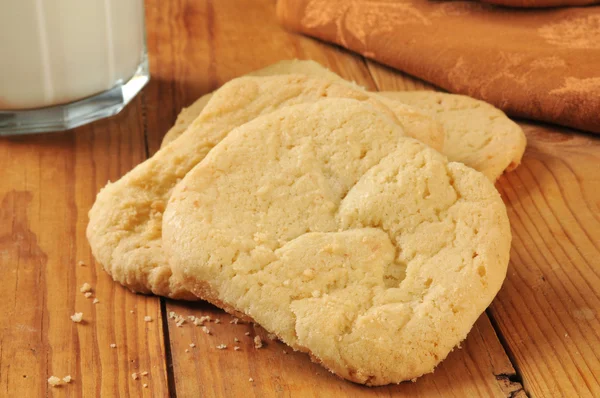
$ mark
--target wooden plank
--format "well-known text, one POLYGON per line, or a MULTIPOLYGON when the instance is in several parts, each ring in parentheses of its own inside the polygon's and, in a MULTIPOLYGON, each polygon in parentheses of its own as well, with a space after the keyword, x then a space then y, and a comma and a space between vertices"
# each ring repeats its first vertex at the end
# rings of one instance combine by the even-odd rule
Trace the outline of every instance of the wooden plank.
POLYGON ((552 130, 528 124, 524 126, 530 142, 524 163, 514 172, 499 181, 499 188, 506 200, 513 231, 512 266, 505 285, 491 309, 523 375, 524 380, 533 396, 561 396, 596 397, 600 396, 600 246, 600 139, 593 137, 552 130))
POLYGON ((3 277, 0 298, 0 396, 164 396, 168 396, 165 355, 158 298, 137 296, 120 287, 98 266, 94 264, 85 235, 88 211, 98 190, 110 179, 115 180, 145 158, 140 97, 117 117, 64 133, 0 139, 0 269, 3 277), (72 375, 72 383, 56 388, 49 387, 46 379, 52 375, 62 377, 72 375), (130 373, 147 370, 151 375, 142 381, 150 386, 144 389, 141 381, 133 381, 130 373), (79 289, 86 281, 93 287, 93 297, 87 299, 79 289), (76 312, 83 312, 84 323, 73 323, 69 317, 76 312), (155 320, 147 324, 143 319, 147 314, 155 320), (76 265, 82 259, 87 266, 76 265), (93 304, 94 297, 99 298, 99 303, 93 304))
MULTIPOLYGON (((221 324, 207 324, 212 334, 208 335, 188 321, 178 328, 172 319, 168 324, 175 390, 178 397, 245 396, 267 397, 274 396, 328 396, 334 394, 345 396, 401 396, 408 395, 456 397, 473 396, 524 396, 521 384, 513 382, 515 373, 486 315, 482 316, 461 350, 455 350, 433 375, 425 376, 417 382, 381 388, 367 388, 338 379, 319 366, 311 363, 307 355, 292 352, 281 343, 266 340, 266 347, 256 351, 245 333, 265 335, 263 331, 250 325, 230 324, 231 317, 205 303, 190 304, 168 301, 166 309, 186 317, 208 315, 220 318, 221 324), (233 351, 236 336, 240 341, 240 351, 233 351), (229 347, 222 351, 215 347, 224 343, 229 347)), ((314 59, 345 77, 374 90, 374 85, 364 60, 358 56, 320 42, 285 32, 275 21, 273 1, 191 1, 159 2, 155 0, 148 3, 148 34, 154 83, 148 91, 147 102, 151 124, 147 135, 150 152, 157 150, 161 139, 182 106, 192 103, 196 98, 235 77, 283 59, 302 58, 314 59)), ((397 77, 399 85, 407 80, 397 77)))
POLYGON ((526 397, 520 383, 512 382, 516 374, 484 313, 478 321, 461 348, 456 350, 436 369, 435 373, 422 377, 415 383, 409 382, 391 386, 369 388, 339 379, 320 366, 311 362, 306 354, 293 351, 282 343, 270 340, 262 328, 249 324, 232 324, 233 317, 206 303, 193 303, 169 302, 169 309, 185 318, 186 322, 178 328, 174 319, 169 319, 169 328, 177 397, 211 397, 234 396, 265 397, 297 396, 308 397, 338 396, 351 397, 388 397, 392 396, 461 397, 469 396, 494 397, 526 397), (211 334, 206 334, 200 327, 187 320, 189 316, 210 316, 213 321, 204 323, 211 334), (259 349, 254 348, 253 337, 260 335, 265 345, 259 349), (222 344, 227 345, 225 349, 216 348, 222 344), (234 349, 235 345, 240 347, 239 352, 234 349), (214 323, 217 318, 221 323, 214 323))
MULTIPOLYGON (((522 164, 517 170, 502 177, 496 184, 507 206, 513 234, 511 261, 506 282, 490 309, 490 313, 506 343, 524 382, 526 390, 534 397, 569 397, 600 396, 600 231, 600 138, 581 134, 569 129, 529 123, 520 123, 527 135, 528 145, 522 164)), ((434 89, 429 84, 414 80, 415 84, 400 85, 388 68, 369 61, 369 65, 379 89, 434 89)))

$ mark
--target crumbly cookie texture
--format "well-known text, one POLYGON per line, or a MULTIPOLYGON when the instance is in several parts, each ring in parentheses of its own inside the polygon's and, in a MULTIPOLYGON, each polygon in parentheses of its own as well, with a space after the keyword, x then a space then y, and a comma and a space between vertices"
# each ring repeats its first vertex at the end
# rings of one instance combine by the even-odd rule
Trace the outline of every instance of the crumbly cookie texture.
POLYGON ((463 163, 485 174, 491 181, 495 181, 504 171, 510 171, 519 165, 526 146, 526 138, 521 128, 506 116, 502 111, 487 103, 467 96, 428 91, 408 91, 404 92, 382 92, 381 95, 416 108, 436 119, 442 124, 446 133, 443 152, 449 159, 463 163))
POLYGON ((202 112, 178 139, 160 150, 152 157, 136 167, 115 183, 110 183, 101 190, 89 214, 90 221, 87 230, 87 236, 93 253, 96 259, 114 279, 135 292, 150 293, 181 299, 196 299, 172 274, 162 248, 162 215, 173 188, 215 146, 233 129, 259 116, 289 105, 316 101, 325 97, 350 98, 370 103, 398 123, 407 125, 407 132, 434 147, 442 148, 444 136, 439 133, 437 122, 405 105, 394 103, 394 110, 368 92, 348 84, 335 83, 327 79, 309 77, 303 74, 267 77, 246 77, 232 80, 216 92, 202 112))
POLYGON ((165 211, 163 241, 174 271, 193 293, 237 315, 256 321, 288 345, 311 354, 312 358, 343 378, 368 385, 380 385, 413 379, 431 371, 465 336, 498 291, 506 274, 511 236, 506 210, 498 193, 484 175, 460 163, 448 162, 446 157, 407 135, 393 120, 368 103, 345 99, 326 99, 315 103, 291 106, 253 120, 230 133, 177 185, 165 211))

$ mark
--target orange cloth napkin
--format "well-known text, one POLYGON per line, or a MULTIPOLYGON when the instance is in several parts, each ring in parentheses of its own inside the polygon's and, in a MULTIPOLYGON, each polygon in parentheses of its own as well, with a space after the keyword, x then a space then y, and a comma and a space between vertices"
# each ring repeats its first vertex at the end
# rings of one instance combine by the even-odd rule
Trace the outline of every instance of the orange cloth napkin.
POLYGON ((600 133, 600 7, 523 10, 495 6, 477 2, 412 0, 279 0, 277 6, 278 19, 288 28, 327 41, 333 42, 373 59, 433 83, 451 92, 465 94, 490 102, 513 116, 540 120, 600 133))

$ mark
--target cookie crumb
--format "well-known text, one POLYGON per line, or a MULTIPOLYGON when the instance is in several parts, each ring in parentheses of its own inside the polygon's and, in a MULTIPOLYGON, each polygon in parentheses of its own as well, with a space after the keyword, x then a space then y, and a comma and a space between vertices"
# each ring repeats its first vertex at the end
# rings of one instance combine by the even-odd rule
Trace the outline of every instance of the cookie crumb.
POLYGON ((257 335, 257 336, 254 337, 254 347, 257 349, 259 349, 263 347, 263 343, 261 337, 257 335))
POLYGON ((169 314, 169 318, 173 319, 177 317, 176 313, 174 311, 170 311, 169 314))
POLYGON ((239 320, 239 319, 234 317, 230 322, 230 324, 238 324, 239 320))
POLYGON ((192 343, 188 345, 192 348, 195 348, 197 346, 193 343, 192 343))
POLYGON ((52 376, 47 379, 49 385, 53 386, 51 387, 56 387, 60 385, 61 383, 61 379, 55 376, 52 376))
POLYGON ((148 384, 144 383, 143 386, 144 388, 148 388, 148 384))
POLYGON ((113 344, 110 344, 110 348, 116 348, 116 344, 115 343, 111 343, 113 344))
POLYGON ((86 298, 90 298, 92 296, 92 292, 85 292, 84 295, 86 298))
POLYGON ((209 329, 205 326, 202 326, 202 331, 207 334, 210 335, 211 333, 209 329))
POLYGON ((287 351, 286 350, 282 350, 283 352, 283 354, 287 354, 287 351))
POLYGON ((62 382, 69 383, 72 381, 72 377, 69 375, 65 376, 62 380, 64 381, 62 382))
POLYGON ((139 376, 137 372, 136 374, 135 372, 131 374, 132 379, 134 380, 138 380, 139 376))
POLYGON ((131 312, 129 313, 134 314, 134 311, 132 310, 129 311, 131 312))
POLYGON ((91 285, 90 284, 86 282, 81 286, 80 291, 82 293, 90 292, 92 289, 91 285))
POLYGON ((277 335, 273 333, 269 333, 267 337, 268 337, 269 340, 273 341, 277 340, 277 335))
POLYGON ((145 316, 144 319, 145 322, 150 322, 152 321, 152 317, 150 316, 145 316))
POLYGON ((216 348, 222 350, 227 348, 227 345, 223 344, 219 344, 221 345, 216 346, 216 348))
POLYGON ((240 341, 236 336, 234 339, 234 342, 239 342, 240 341))
POLYGON ((253 382, 255 380, 253 378, 249 378, 249 382, 253 382))
POLYGON ((218 319, 215 319, 214 323, 217 324, 219 324, 221 322, 220 319, 216 318, 218 319))
POLYGON ((234 350, 236 351, 240 351, 238 350, 242 349, 238 346, 234 346, 234 350))
POLYGON ((80 260, 77 264, 80 266, 86 266, 86 264, 82 261, 80 260))
POLYGON ((82 321, 83 317, 83 313, 81 312, 73 314, 71 317, 70 317, 72 321, 76 323, 80 323, 82 321))
POLYGON ((245 335, 248 336, 250 335, 250 332, 245 332, 245 335))
POLYGON ((145 371, 140 374, 143 376, 147 376, 149 373, 146 371, 145 371))
POLYGON ((194 322, 193 320, 194 325, 198 326, 202 326, 205 322, 209 322, 211 320, 210 316, 202 316, 200 317, 195 317, 194 322))
POLYGON ((94 304, 95 304, 99 303, 99 299, 98 298, 94 298, 93 303, 94 304))
POLYGON ((189 349, 185 349, 184 352, 189 353, 189 349))
POLYGON ((185 322, 185 318, 182 316, 177 316, 176 322, 176 326, 178 327, 182 327, 182 326, 185 322))

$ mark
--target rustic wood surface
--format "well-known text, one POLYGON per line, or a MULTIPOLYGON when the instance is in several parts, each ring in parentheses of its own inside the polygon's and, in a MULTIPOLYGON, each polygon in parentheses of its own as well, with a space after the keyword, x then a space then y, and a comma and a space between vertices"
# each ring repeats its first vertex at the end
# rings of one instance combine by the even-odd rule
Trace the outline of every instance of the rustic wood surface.
POLYGON ((205 303, 183 303, 132 294, 114 283, 93 259, 85 238, 86 216, 97 191, 109 180, 118 178, 155 151, 181 108, 232 78, 285 58, 313 59, 372 90, 420 90, 434 87, 330 45, 283 31, 275 22, 272 0, 174 0, 168 1, 146 0, 148 44, 153 82, 118 116, 64 133, 0 139, 0 270, 2 274, 0 306, 0 397, 71 396, 275 397, 318 396, 526 397, 600 397, 600 147, 599 138, 546 125, 523 123, 529 142, 522 166, 496 183, 507 205, 513 232, 513 246, 507 280, 489 310, 482 315, 461 348, 454 351, 431 375, 396 386, 368 388, 342 381, 279 342, 271 341, 262 329, 248 324, 233 324, 230 316, 205 303), (210 335, 187 320, 179 328, 169 312, 187 317, 209 315, 221 323, 207 322, 210 335), (74 381, 57 388, 49 387, 47 377, 72 375, 74 381), (79 290, 86 281, 93 287, 93 296, 87 299, 79 290), (68 318, 75 312, 83 312, 84 322, 76 324, 68 318), (253 337, 259 334, 266 345, 254 349, 253 337), (131 374, 145 371, 149 374, 134 381, 131 374))
POLYGON ((147 382, 156 396, 168 396, 167 370, 160 302, 157 298, 134 295, 116 285, 101 268, 95 266, 85 236, 87 212, 94 200, 96 192, 110 179, 115 180, 145 158, 144 137, 141 120, 142 102, 141 96, 117 117, 69 132, 63 133, 0 139, 0 267, 2 274, 0 296, 0 397, 40 397, 52 393, 58 396, 136 396, 149 395, 140 382, 134 382, 130 375, 135 372, 148 371, 147 382), (49 388, 47 378, 53 375, 63 378, 69 374, 74 379, 70 384, 57 388, 49 388), (93 287, 93 297, 87 299, 79 289, 86 282, 93 287), (79 324, 71 322, 70 316, 77 312, 83 312, 83 322, 79 324), (145 315, 153 316, 154 322, 144 323, 145 315), (94 297, 100 301, 93 305, 94 297), (76 265, 80 260, 86 265, 76 265))

